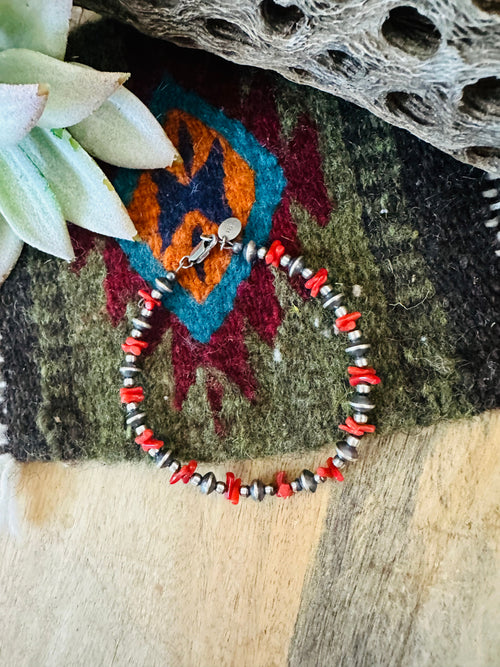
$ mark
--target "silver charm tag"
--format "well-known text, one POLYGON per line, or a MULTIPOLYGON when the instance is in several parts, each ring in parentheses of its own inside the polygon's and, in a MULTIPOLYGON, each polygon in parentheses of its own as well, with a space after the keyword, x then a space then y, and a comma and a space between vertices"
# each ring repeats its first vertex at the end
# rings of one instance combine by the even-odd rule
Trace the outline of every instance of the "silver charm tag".
POLYGON ((218 235, 220 240, 231 241, 238 237, 242 229, 242 225, 239 219, 234 217, 230 217, 225 220, 219 225, 218 230, 218 235))

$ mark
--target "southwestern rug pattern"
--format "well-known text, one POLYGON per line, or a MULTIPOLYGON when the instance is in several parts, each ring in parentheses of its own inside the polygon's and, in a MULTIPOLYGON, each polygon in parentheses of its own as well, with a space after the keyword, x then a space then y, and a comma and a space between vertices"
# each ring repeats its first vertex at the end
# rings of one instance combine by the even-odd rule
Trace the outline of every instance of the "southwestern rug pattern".
MULTIPOLYGON (((492 235, 483 225, 482 175, 356 107, 323 93, 291 84, 275 75, 226 63, 218 58, 156 42, 107 21, 84 27, 73 38, 72 53, 96 67, 132 71, 131 87, 146 101, 177 147, 183 160, 168 169, 145 172, 117 169, 109 173, 138 229, 141 243, 119 242, 72 228, 77 260, 71 267, 28 248, 0 293, 4 417, 11 451, 18 459, 95 457, 113 459, 136 456, 138 448, 125 433, 118 395, 122 343, 137 302, 137 290, 179 264, 205 233, 215 233, 222 219, 236 215, 243 223, 243 239, 265 244, 280 238, 290 254, 303 254, 311 268, 328 267, 331 283, 347 295, 350 307, 363 311, 363 328, 372 344, 372 360, 383 379, 374 419, 383 433, 472 414, 499 405, 498 369, 499 273, 494 256, 492 235)), ((211 460, 317 448, 336 439, 349 395, 343 340, 338 339, 319 303, 307 299, 301 283, 258 265, 251 269, 240 257, 219 251, 184 273, 158 325, 146 364, 147 404, 153 427, 183 457, 211 460)))

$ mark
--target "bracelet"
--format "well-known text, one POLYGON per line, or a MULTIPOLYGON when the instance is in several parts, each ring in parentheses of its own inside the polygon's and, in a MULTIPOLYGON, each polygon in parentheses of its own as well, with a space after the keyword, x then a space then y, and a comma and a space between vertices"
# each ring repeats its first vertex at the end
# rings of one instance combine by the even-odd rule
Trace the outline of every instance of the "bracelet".
POLYGON ((322 267, 315 272, 306 267, 301 256, 293 257, 287 254, 282 243, 276 239, 269 247, 258 247, 252 240, 245 244, 235 241, 241 230, 241 222, 235 218, 230 218, 219 224, 218 235, 202 236, 200 242, 190 254, 182 258, 176 271, 169 271, 166 276, 155 279, 155 287, 151 291, 139 290, 142 305, 139 315, 132 319, 132 329, 130 335, 122 345, 126 363, 119 368, 124 383, 120 391, 121 401, 126 411, 125 424, 135 432, 135 442, 152 457, 158 468, 166 468, 172 473, 170 484, 189 482, 207 496, 214 492, 223 495, 234 504, 238 504, 240 498, 249 497, 261 502, 266 495, 287 498, 302 490, 315 492, 318 485, 328 478, 343 481, 342 469, 358 459, 358 447, 364 435, 375 431, 375 426, 368 423, 368 413, 376 407, 370 397, 371 388, 381 382, 375 370, 369 366, 366 356, 370 346, 363 337, 357 325, 361 312, 347 312, 343 304, 343 293, 335 294, 333 288, 327 284, 328 271, 322 267), (295 480, 288 482, 284 471, 277 471, 274 484, 255 479, 249 484, 245 484, 231 472, 227 472, 225 481, 217 480, 213 472, 200 473, 196 471, 198 464, 194 459, 184 464, 175 459, 172 451, 167 449, 163 440, 156 439, 152 430, 146 426, 147 416, 142 404, 145 398, 143 386, 135 381, 141 373, 140 359, 149 344, 144 338, 153 329, 150 319, 155 309, 163 305, 163 299, 173 292, 178 272, 204 261, 215 246, 242 255, 245 261, 251 264, 259 260, 270 266, 284 269, 290 278, 301 276, 312 297, 320 297, 325 310, 333 312, 335 318, 334 333, 346 333, 349 341, 346 351, 355 363, 348 366, 349 384, 356 390, 349 402, 353 412, 338 428, 348 435, 336 445, 336 454, 328 459, 325 465, 317 468, 316 472, 304 469, 295 480))

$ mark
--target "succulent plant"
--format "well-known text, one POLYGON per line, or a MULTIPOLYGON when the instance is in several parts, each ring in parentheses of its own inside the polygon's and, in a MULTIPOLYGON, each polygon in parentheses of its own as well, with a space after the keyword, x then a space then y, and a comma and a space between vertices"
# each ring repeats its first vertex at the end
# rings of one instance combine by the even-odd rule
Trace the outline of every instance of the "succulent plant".
POLYGON ((25 242, 40 250, 67 260, 75 257, 65 221, 108 236, 133 239, 137 233, 126 210, 110 182, 90 155, 116 165, 139 169, 162 168, 170 165, 178 155, 162 128, 144 104, 122 85, 130 75, 119 72, 101 72, 80 64, 63 62, 73 0, 0 0, 0 285, 13 268, 25 242))

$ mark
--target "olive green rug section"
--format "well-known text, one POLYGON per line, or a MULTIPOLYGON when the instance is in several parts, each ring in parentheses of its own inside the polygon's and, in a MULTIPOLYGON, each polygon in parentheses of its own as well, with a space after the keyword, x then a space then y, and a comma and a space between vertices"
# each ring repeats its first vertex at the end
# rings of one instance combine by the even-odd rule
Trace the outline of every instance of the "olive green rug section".
MULTIPOLYGON (((474 376, 469 367, 466 384, 460 372, 466 355, 486 359, 492 352, 480 336, 463 340, 456 318, 441 297, 434 263, 429 261, 421 237, 426 212, 408 203, 413 191, 404 160, 438 152, 405 134, 407 151, 402 153, 399 132, 363 111, 320 92, 292 85, 276 76, 227 64, 217 58, 155 42, 106 22, 86 29, 88 56, 97 68, 107 29, 125 68, 132 70, 132 86, 148 103, 165 76, 171 77, 180 91, 189 91, 202 110, 214 109, 257 141, 283 171, 286 186, 273 215, 269 238, 281 238, 291 254, 301 253, 312 268, 328 267, 330 284, 345 294, 350 309, 363 312, 362 328, 373 347, 370 358, 383 380, 375 391, 377 408, 372 418, 382 434, 476 413, 495 390, 492 380, 474 376)), ((220 460, 316 449, 339 439, 338 425, 348 412, 347 358, 344 339, 333 334, 332 320, 316 300, 307 300, 299 283, 290 283, 282 271, 256 268, 238 287, 232 308, 207 344, 194 338, 181 318, 169 313, 157 321, 162 334, 145 360, 144 384, 151 427, 184 459, 220 460)), ((46 458, 71 460, 84 457, 114 460, 139 455, 131 433, 127 433, 119 400, 121 347, 137 309, 136 289, 144 284, 116 242, 72 230, 77 246, 77 265, 71 266, 31 250, 24 253, 20 267, 9 279, 5 298, 0 298, 0 335, 5 349, 2 373, 6 379, 6 420, 12 451, 19 459, 46 458), (29 384, 36 397, 23 411, 29 384), (16 397, 16 380, 25 389, 16 397), (21 305, 16 313, 16 291, 21 305), (28 448, 24 433, 33 440, 28 448)), ((450 160, 443 168, 450 170, 449 191, 436 190, 436 203, 460 191, 465 178, 481 187, 481 174, 450 160)), ((474 216, 467 210, 461 223, 477 230, 478 243, 485 244, 481 210, 474 216)), ((495 304, 481 299, 481 327, 498 321, 495 304)), ((466 281, 454 300, 465 309, 473 307, 466 281)), ((487 286, 496 275, 483 272, 484 257, 476 272, 476 284, 487 286)), ((420 176, 428 189, 435 176, 429 169, 420 176)), ((474 263, 475 247, 470 244, 468 262, 474 263)))

